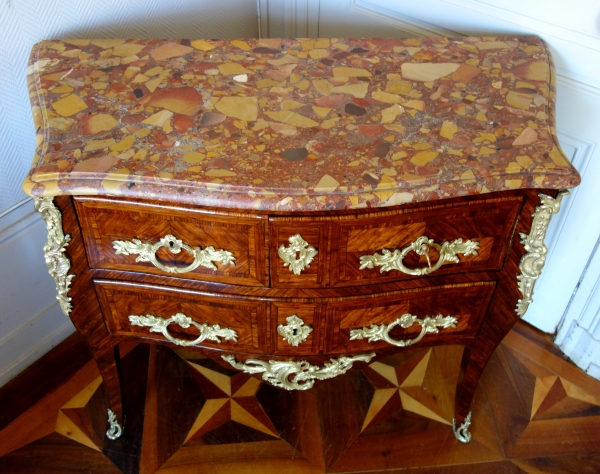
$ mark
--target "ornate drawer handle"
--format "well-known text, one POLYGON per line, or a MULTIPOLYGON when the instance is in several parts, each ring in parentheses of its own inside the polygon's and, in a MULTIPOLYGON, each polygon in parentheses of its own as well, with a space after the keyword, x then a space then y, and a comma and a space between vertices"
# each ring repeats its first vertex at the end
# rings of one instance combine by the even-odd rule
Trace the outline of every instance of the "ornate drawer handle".
POLYGON ((392 345, 400 347, 404 347, 412 345, 418 342, 428 333, 439 333, 438 327, 445 328, 455 328, 458 320, 455 316, 448 316, 444 317, 440 314, 433 318, 427 316, 423 319, 419 319, 417 316, 406 313, 388 325, 380 325, 372 324, 371 327, 365 327, 361 329, 354 329, 350 331, 350 340, 354 340, 368 338, 369 343, 382 340, 392 345), (420 333, 415 339, 399 340, 395 340, 390 337, 389 333, 391 329, 398 325, 405 329, 411 327, 415 322, 421 325, 422 329, 420 333))
POLYGON ((318 253, 316 249, 303 239, 300 234, 296 234, 288 239, 290 244, 291 245, 287 248, 283 245, 279 246, 278 253, 279 257, 284 261, 284 266, 289 266, 289 270, 293 272, 296 275, 300 275, 301 271, 310 267, 310 264, 318 253))
POLYGON ((277 328, 278 333, 293 346, 296 347, 302 342, 306 340, 313 329, 311 326, 305 324, 303 320, 294 314, 286 318, 287 323, 286 325, 280 324, 277 328))
POLYGON ((382 250, 382 255, 376 253, 372 255, 365 255, 360 257, 360 270, 377 266, 381 266, 381 272, 388 271, 394 269, 410 275, 425 275, 433 272, 440 268, 447 261, 455 263, 460 262, 456 254, 471 255, 476 255, 479 248, 479 243, 474 241, 468 240, 464 242, 461 238, 455 240, 451 242, 445 241, 440 245, 425 236, 421 236, 402 250, 396 249, 392 251, 385 249, 382 250), (423 268, 409 268, 403 265, 403 260, 410 251, 426 257, 429 265, 423 268), (432 266, 428 254, 430 246, 434 248, 439 252, 439 260, 432 266))
POLYGON ((215 251, 214 247, 210 246, 203 249, 196 247, 192 248, 174 236, 169 234, 160 239, 158 243, 143 242, 138 239, 132 239, 132 241, 113 241, 113 246, 117 255, 122 254, 124 255, 137 254, 136 262, 150 262, 156 267, 168 273, 183 273, 190 272, 200 266, 204 266, 213 270, 218 270, 212 261, 221 262, 224 264, 235 265, 232 261, 236 260, 231 252, 223 250, 215 251), (157 260, 156 253, 163 246, 175 255, 183 249, 194 256, 194 262, 186 267, 182 268, 164 265, 157 260))
POLYGON ((358 361, 369 362, 376 354, 370 353, 353 356, 343 356, 338 359, 332 359, 321 367, 315 366, 306 361, 287 361, 271 360, 267 362, 257 359, 249 359, 244 362, 238 362, 233 355, 222 355, 221 357, 235 368, 250 374, 262 373, 262 379, 274 386, 288 390, 306 390, 313 387, 315 380, 323 380, 333 378, 346 372, 352 367, 353 363, 358 361))
POLYGON ((167 319, 148 314, 144 316, 129 315, 129 319, 132 325, 146 327, 150 327, 150 332, 161 333, 170 341, 181 346, 192 346, 200 343, 207 339, 220 343, 219 337, 237 342, 237 332, 228 328, 222 328, 217 324, 210 326, 206 323, 198 324, 189 317, 182 313, 178 313, 167 319), (168 333, 167 326, 172 323, 176 323, 183 328, 189 328, 191 324, 196 327, 200 332, 200 336, 194 340, 190 341, 175 338, 168 333))

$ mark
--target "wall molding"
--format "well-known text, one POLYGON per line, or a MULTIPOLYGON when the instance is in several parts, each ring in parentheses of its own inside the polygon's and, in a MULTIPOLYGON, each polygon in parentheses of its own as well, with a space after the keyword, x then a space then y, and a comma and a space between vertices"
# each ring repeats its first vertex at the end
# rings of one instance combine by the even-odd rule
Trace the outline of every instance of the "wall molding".
POLYGON ((508 8, 501 7, 487 1, 479 0, 441 0, 447 3, 459 7, 467 8, 478 13, 493 17, 503 21, 508 21, 514 24, 545 33, 549 35, 563 39, 589 49, 593 51, 600 52, 600 39, 562 26, 559 24, 546 21, 540 19, 508 8))
POLYGON ((32 199, 28 198, 14 205, 0 214, 0 252, 4 248, 20 238, 27 233, 34 231, 36 227, 42 225, 42 221, 36 217, 33 207, 32 199))
POLYGON ((594 328, 600 325, 600 237, 599 237, 592 256, 585 270, 579 286, 582 292, 576 292, 570 302, 566 312, 566 318, 562 322, 555 341, 561 345, 568 333, 569 319, 578 321, 578 324, 583 326, 588 329, 594 328), (587 316, 582 318, 579 316, 583 314, 587 316), (594 304, 596 300, 599 304, 594 304))
POLYGON ((420 37, 431 36, 466 36, 458 32, 443 28, 430 23, 418 20, 417 18, 401 15, 397 12, 380 6, 364 0, 350 0, 349 10, 368 16, 374 19, 402 30, 412 35, 420 37))
POLYGON ((303 38, 318 37, 319 35, 318 29, 319 7, 320 3, 319 0, 287 0, 286 6, 290 11, 290 21, 286 24, 285 37, 303 38))
POLYGON ((557 74, 557 88, 568 88, 578 93, 590 96, 592 98, 596 99, 600 99, 600 88, 589 85, 576 80, 567 76, 561 74, 557 74))
POLYGON ((565 317, 560 327, 555 341, 567 355, 580 367, 594 377, 600 379, 600 237, 596 244, 592 258, 589 263, 579 284, 578 290, 574 294, 565 313, 565 317))
POLYGON ((319 36, 319 26, 320 0, 257 0, 257 7, 260 19, 259 19, 262 38, 276 37, 295 38, 307 38, 319 36))
MULTIPOLYGON (((29 340, 29 334, 19 333, 9 335, 12 346, 21 347, 25 347, 26 350, 19 352, 15 358, 14 351, 10 351, 11 358, 1 358, 9 363, 0 363, 0 387, 7 383, 45 354, 76 331, 69 319, 68 320, 41 339, 36 340, 35 344, 30 344, 27 346, 22 346, 22 340, 29 340)), ((50 313, 62 313, 57 302, 46 311, 38 315, 31 321, 25 324, 24 332, 34 324, 39 323, 44 318, 52 317, 50 313)), ((0 350, 5 346, 0 344, 0 350)), ((5 352, 10 352, 7 350, 0 353, 5 352)))

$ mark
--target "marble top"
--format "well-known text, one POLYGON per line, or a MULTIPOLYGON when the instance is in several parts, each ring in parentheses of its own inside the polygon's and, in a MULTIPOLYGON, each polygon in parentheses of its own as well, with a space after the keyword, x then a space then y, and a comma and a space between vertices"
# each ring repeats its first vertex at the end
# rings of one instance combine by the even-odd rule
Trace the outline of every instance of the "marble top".
POLYGON ((77 195, 115 195, 230 208, 279 211, 341 209, 388 206, 505 190, 529 188, 570 188, 579 184, 580 177, 559 147, 554 128, 555 94, 552 63, 547 48, 538 37, 484 37, 397 39, 345 39, 147 40, 81 40, 43 41, 34 47, 27 72, 37 138, 35 159, 23 189, 32 196, 77 195))

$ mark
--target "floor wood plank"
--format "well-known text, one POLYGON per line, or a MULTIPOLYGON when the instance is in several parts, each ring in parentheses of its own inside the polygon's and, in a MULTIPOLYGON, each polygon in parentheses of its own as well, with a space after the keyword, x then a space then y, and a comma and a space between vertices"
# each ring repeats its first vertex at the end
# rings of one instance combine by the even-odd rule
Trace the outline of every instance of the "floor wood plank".
POLYGON ((86 340, 78 333, 74 333, 40 359, 34 363, 9 383, 0 388, 0 430, 4 428, 19 415, 29 409, 44 396, 66 382, 71 376, 92 358, 86 340))

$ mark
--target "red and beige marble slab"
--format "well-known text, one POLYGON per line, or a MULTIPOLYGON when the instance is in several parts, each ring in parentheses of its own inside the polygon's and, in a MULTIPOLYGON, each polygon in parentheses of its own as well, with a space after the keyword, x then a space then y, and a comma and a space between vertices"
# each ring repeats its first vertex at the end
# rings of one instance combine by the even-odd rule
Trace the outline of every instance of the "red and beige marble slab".
POLYGON ((572 188, 581 178, 560 149, 554 127, 555 92, 552 63, 547 47, 538 37, 504 37, 377 39, 130 40, 57 40, 40 42, 33 48, 28 70, 28 82, 37 136, 35 160, 23 188, 32 196, 77 195, 105 195, 155 199, 219 207, 273 211, 320 210, 387 206, 505 190, 529 188, 572 188))

